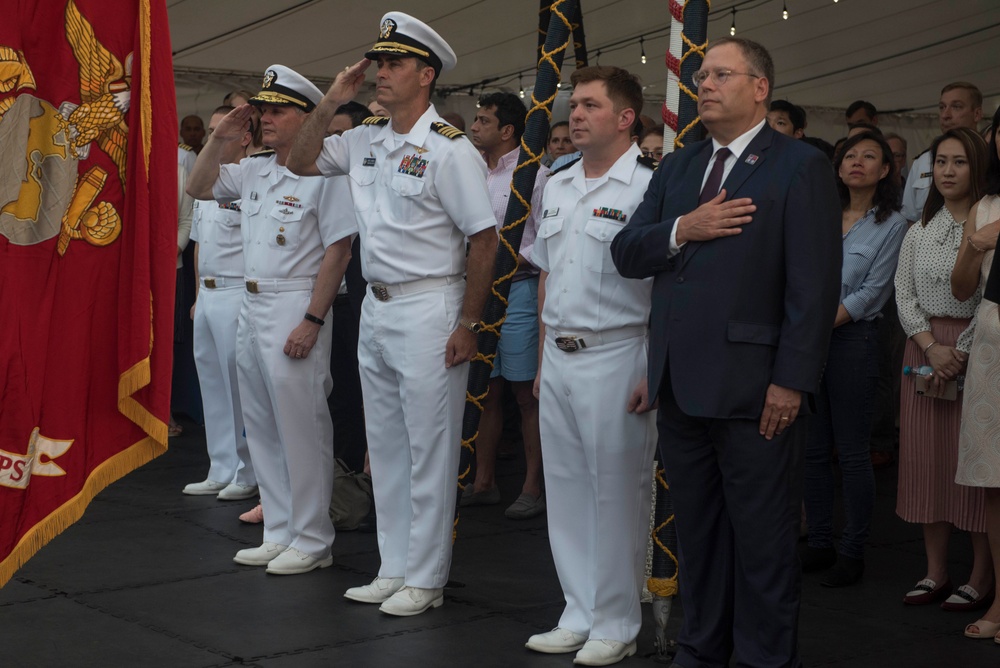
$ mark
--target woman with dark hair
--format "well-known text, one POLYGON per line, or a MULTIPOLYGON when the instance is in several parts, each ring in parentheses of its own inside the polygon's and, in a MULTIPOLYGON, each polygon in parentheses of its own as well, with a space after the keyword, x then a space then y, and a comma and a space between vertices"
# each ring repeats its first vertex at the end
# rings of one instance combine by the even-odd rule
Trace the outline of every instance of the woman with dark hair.
POLYGON ((804 498, 808 528, 808 542, 801 555, 804 571, 831 569, 820 583, 831 588, 857 583, 864 571, 864 544, 869 532, 876 486, 868 450, 876 383, 879 371, 877 329, 880 312, 890 295, 900 247, 906 231, 906 221, 898 212, 902 194, 891 150, 881 135, 866 130, 846 140, 835 160, 842 210, 843 258, 841 295, 824 374, 817 398, 817 412, 810 423, 806 457, 804 498), (841 466, 846 523, 838 549, 834 548, 833 531, 834 479, 831 460, 835 449, 841 466))
POLYGON ((951 294, 951 275, 962 244, 967 243, 964 225, 973 204, 983 195, 988 150, 980 135, 966 128, 955 128, 938 137, 931 146, 933 178, 921 221, 912 226, 903 240, 895 282, 900 321, 908 337, 903 363, 913 368, 929 365, 934 371, 926 378, 910 375, 903 379, 901 395, 899 475, 897 513, 905 521, 922 524, 928 572, 904 598, 904 604, 919 605, 933 603, 947 597, 951 590, 947 564, 947 549, 952 526, 972 533, 974 565, 967 585, 941 605, 948 610, 969 610, 984 606, 993 579, 986 532, 983 490, 955 484, 962 402, 955 399, 955 380, 965 370, 975 329, 974 316, 981 300, 978 284, 969 298, 960 301, 951 294))
MULTIPOLYGON (((971 208, 965 230, 965 238, 951 276, 952 292, 959 300, 973 295, 982 281, 987 287, 976 315, 977 324, 966 375, 956 478, 956 484, 982 489, 985 497, 986 532, 992 555, 994 581, 1000 572, 1000 424, 996 416, 996 409, 1000 404, 1000 321, 997 303, 1000 299, 1000 270, 994 266, 999 255, 995 254, 1000 229, 1000 148, 996 131, 1000 117, 1000 108, 994 115, 989 144, 989 159, 984 197, 971 208)), ((996 638, 1000 644, 1000 602, 995 599, 992 605, 976 623, 966 626, 965 635, 974 638, 996 638)), ((988 596, 981 596, 979 590, 966 592, 961 587, 957 594, 974 601, 979 599, 988 600, 988 596)), ((998 585, 995 581, 986 585, 996 591, 998 585)))

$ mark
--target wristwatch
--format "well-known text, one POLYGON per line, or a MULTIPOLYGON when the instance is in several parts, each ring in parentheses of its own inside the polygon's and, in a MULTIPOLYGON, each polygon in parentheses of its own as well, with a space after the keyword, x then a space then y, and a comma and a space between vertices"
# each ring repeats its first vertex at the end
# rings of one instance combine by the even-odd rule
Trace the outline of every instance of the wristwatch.
POLYGON ((480 322, 470 320, 464 318, 460 318, 459 323, 461 326, 474 333, 478 334, 482 330, 482 326, 480 322))

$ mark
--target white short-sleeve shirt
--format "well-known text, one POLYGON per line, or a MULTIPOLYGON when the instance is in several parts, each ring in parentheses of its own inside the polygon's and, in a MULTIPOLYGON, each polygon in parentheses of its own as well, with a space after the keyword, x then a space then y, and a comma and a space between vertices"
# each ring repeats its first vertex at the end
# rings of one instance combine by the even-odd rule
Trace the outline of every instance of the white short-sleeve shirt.
POLYGON ((344 179, 325 179, 321 177, 301 177, 278 165, 274 154, 246 158, 238 164, 222 165, 212 193, 215 198, 223 203, 239 199, 242 215, 241 226, 246 278, 308 278, 317 276, 326 247, 358 231, 353 215, 341 215, 352 210, 351 194, 344 179))
POLYGON ((326 139, 316 164, 321 173, 327 176, 348 174, 361 242, 363 275, 369 282, 404 283, 425 278, 461 275, 466 270, 465 238, 496 225, 486 186, 486 164, 465 135, 450 138, 432 129, 432 123, 443 122, 432 104, 405 136, 393 131, 391 119, 387 125, 365 125, 326 139))
POLYGON ((650 168, 638 162, 641 152, 634 143, 615 163, 605 175, 588 183, 584 173, 582 160, 550 177, 544 189, 537 236, 532 253, 533 262, 547 274, 542 323, 553 332, 577 332, 600 331, 648 324, 653 279, 624 279, 614 266, 610 251, 612 239, 628 221, 642 200, 653 172, 650 168))

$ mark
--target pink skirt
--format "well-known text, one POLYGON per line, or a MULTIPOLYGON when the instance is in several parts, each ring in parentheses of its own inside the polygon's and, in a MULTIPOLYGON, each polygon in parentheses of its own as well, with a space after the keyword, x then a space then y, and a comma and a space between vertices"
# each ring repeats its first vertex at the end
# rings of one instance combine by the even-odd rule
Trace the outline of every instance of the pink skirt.
MULTIPOLYGON (((903 520, 915 523, 949 522, 961 530, 982 532, 986 530, 984 493, 982 489, 955 484, 962 406, 961 392, 956 401, 926 398, 916 394, 913 376, 904 376, 901 383, 900 444, 897 513, 903 520)), ((931 318, 931 332, 941 344, 953 346, 961 332, 968 328, 969 319, 931 318)), ((922 350, 912 339, 906 339, 903 364, 918 368, 927 363, 922 350)))

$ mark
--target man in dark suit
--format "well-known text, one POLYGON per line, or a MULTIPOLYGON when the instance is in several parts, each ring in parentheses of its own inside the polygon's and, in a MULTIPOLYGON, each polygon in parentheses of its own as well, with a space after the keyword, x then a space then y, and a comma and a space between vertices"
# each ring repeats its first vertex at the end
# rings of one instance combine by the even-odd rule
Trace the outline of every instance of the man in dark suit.
POLYGON ((728 666, 734 652, 739 666, 796 667, 800 581, 796 550, 804 426, 795 422, 818 387, 838 302, 841 267, 840 206, 828 160, 814 148, 771 130, 765 122, 773 80, 773 64, 765 48, 748 40, 724 38, 710 46, 698 74, 699 113, 712 138, 671 154, 653 177, 641 206, 612 243, 612 256, 623 277, 654 277, 647 395, 639 407, 644 410, 659 396, 660 453, 671 487, 678 527, 681 591, 685 616, 675 663, 683 668, 728 666))

